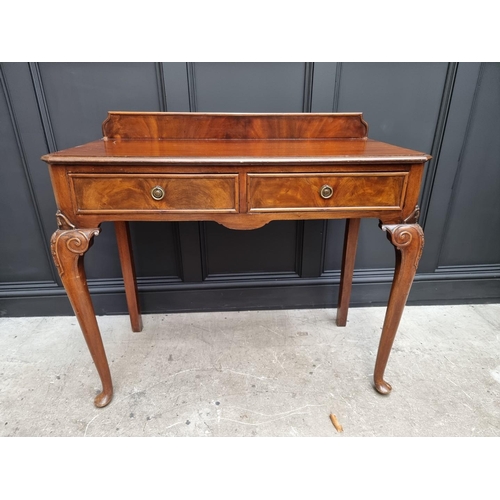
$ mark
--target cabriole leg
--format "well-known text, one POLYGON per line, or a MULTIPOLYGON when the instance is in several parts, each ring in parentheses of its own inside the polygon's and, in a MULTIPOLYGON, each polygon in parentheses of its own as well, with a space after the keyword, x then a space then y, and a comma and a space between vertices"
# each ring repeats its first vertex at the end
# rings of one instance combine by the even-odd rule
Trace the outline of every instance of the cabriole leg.
POLYGON ((104 407, 111 401, 113 393, 110 371, 87 284, 83 261, 85 252, 91 247, 94 236, 99 234, 100 229, 96 228, 88 229, 76 229, 62 214, 57 213, 59 228, 53 235, 51 239, 51 249, 54 260, 63 284, 81 328, 91 355, 94 362, 102 383, 102 392, 95 398, 94 403, 96 407, 104 407))
POLYGON ((380 225, 381 229, 387 232, 387 237, 395 247, 396 255, 396 267, 380 341, 374 373, 374 387, 380 394, 389 394, 392 388, 384 379, 384 373, 392 346, 413 281, 423 249, 424 241, 424 236, 421 226, 416 224, 380 225))

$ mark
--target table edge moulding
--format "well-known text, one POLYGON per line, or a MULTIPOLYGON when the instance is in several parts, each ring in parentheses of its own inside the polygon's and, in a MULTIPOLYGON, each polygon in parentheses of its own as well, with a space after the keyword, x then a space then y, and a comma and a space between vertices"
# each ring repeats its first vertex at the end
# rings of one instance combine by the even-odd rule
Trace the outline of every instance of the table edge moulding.
POLYGON ((368 126, 360 113, 181 113, 159 112, 110 112, 103 124, 103 139, 42 156, 48 166, 58 210, 56 216, 58 227, 51 239, 51 251, 61 279, 81 328, 102 384, 102 390, 93 403, 102 408, 112 400, 113 389, 109 367, 87 284, 83 259, 104 221, 114 221, 132 331, 141 332, 142 326, 128 221, 215 221, 231 229, 252 230, 275 220, 346 219, 346 225, 337 316, 337 326, 346 326, 360 222, 361 218, 376 218, 396 251, 395 271, 375 364, 374 387, 380 394, 388 394, 392 388, 384 379, 384 372, 423 248, 424 236, 418 221, 418 201, 424 165, 431 157, 427 154, 368 139, 368 126))

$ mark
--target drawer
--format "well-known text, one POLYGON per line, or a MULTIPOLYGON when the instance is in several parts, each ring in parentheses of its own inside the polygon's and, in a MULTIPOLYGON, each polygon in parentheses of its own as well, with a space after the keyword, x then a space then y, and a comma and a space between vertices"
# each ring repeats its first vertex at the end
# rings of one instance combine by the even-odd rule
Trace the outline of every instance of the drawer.
POLYGON ((403 208, 408 172, 364 172, 360 173, 330 173, 284 174, 248 174, 248 212, 307 211, 331 211, 347 209, 362 210, 370 209, 385 210, 395 210, 403 208))
POLYGON ((238 212, 238 174, 114 174, 68 173, 72 190, 73 202, 78 214, 94 214, 136 212, 180 212, 185 213, 202 211, 207 212, 238 212))

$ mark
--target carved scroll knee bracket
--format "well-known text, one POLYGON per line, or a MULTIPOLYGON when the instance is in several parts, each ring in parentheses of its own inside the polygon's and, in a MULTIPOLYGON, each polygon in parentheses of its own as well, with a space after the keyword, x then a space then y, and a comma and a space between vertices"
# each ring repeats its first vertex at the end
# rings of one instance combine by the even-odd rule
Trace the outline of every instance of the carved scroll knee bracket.
POLYGON ((404 221, 405 224, 416 224, 419 222, 420 214, 420 207, 417 205, 415 205, 415 209, 413 211, 404 221))
POLYGON ((386 231, 388 239, 394 245, 396 253, 396 267, 380 341, 374 372, 374 387, 380 394, 389 394, 392 388, 383 378, 390 352, 413 281, 423 249, 424 241, 424 234, 422 228, 417 224, 384 225, 380 223, 381 230, 386 231))
POLYGON ((103 388, 102 392, 96 397, 94 402, 97 407, 104 407, 111 401, 113 392, 110 371, 87 284, 83 260, 84 255, 92 245, 94 236, 100 233, 100 228, 78 229, 59 211, 56 215, 59 228, 53 235, 51 239, 51 252, 63 284, 83 333, 91 355, 101 380, 103 388))

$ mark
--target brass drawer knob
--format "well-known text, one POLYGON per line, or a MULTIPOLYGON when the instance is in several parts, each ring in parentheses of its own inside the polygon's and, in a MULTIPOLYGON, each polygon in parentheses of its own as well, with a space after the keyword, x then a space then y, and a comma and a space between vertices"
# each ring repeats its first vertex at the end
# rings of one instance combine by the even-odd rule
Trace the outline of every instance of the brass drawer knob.
POLYGON ((163 188, 159 186, 155 186, 151 191, 151 195, 153 199, 158 201, 164 198, 165 194, 165 192, 163 188))
POLYGON ((324 184, 320 189, 320 194, 322 198, 327 199, 331 198, 333 194, 333 189, 331 186, 324 184))

